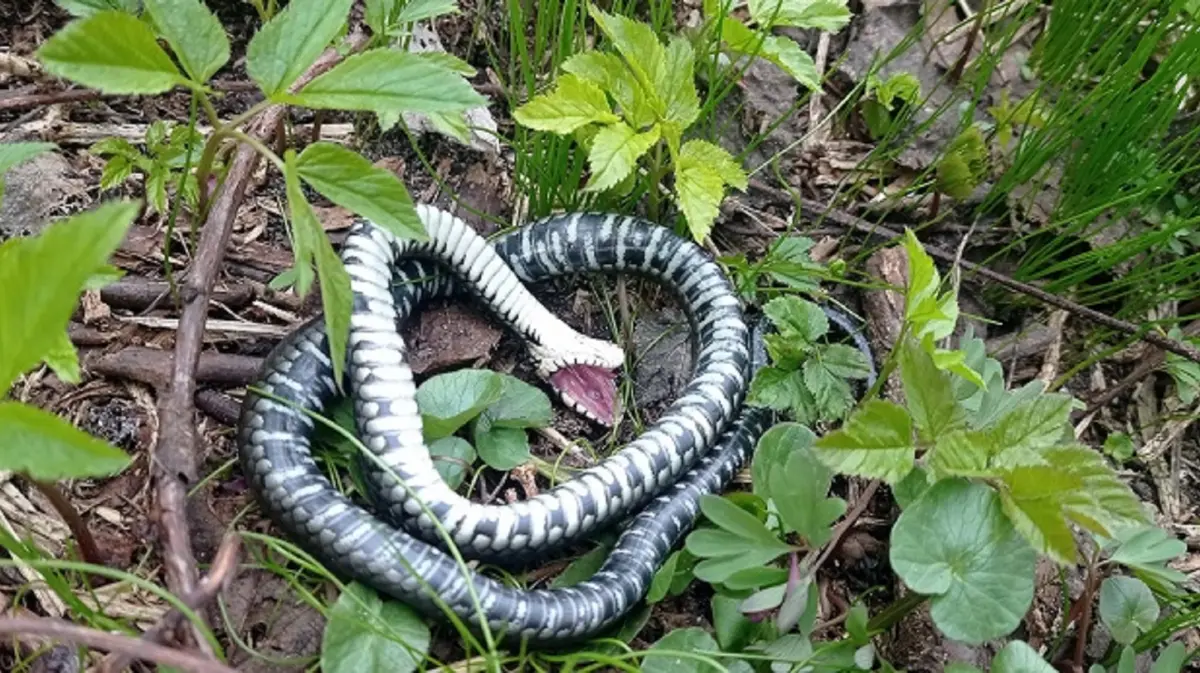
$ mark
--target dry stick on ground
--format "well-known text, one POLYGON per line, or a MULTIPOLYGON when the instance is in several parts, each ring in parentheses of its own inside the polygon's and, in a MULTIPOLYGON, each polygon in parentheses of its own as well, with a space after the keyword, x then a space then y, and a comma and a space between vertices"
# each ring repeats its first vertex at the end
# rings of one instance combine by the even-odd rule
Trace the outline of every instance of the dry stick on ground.
POLYGON ((235 669, 190 653, 177 650, 127 636, 97 630, 77 625, 64 620, 49 618, 9 617, 0 619, 0 635, 34 635, 81 644, 92 648, 115 652, 123 652, 135 659, 154 662, 192 673, 238 673, 235 669))
MULTIPOLYGON (((233 576, 237 568, 240 548, 240 537, 231 532, 225 535, 218 549, 208 574, 199 581, 194 591, 181 599, 189 609, 198 610, 212 601, 233 576)), ((184 620, 184 615, 176 608, 172 608, 151 628, 142 635, 141 640, 151 643, 159 643, 184 620)), ((98 668, 99 673, 118 673, 125 670, 132 662, 133 657, 125 652, 114 652, 105 658, 98 668)))
MULTIPOLYGON (((163 556, 168 588, 177 595, 190 595, 194 589, 197 571, 189 533, 187 510, 187 492, 198 481, 197 442, 193 400, 196 389, 195 373, 200 355, 210 296, 233 228, 233 223, 252 174, 260 159, 255 149, 243 143, 239 145, 225 181, 212 205, 203 227, 196 255, 181 289, 183 301, 170 386, 159 402, 160 430, 151 463, 151 475, 156 497, 153 516, 163 537, 163 556)), ((269 141, 284 118, 285 107, 273 106, 261 113, 251 131, 259 139, 269 141)), ((292 87, 293 92, 343 59, 335 48, 327 50, 292 87)), ((347 38, 348 54, 360 51, 367 43, 368 37, 359 31, 347 38)), ((207 648, 204 640, 196 637, 197 646, 207 648)))
POLYGON ((33 108, 70 102, 82 102, 94 100, 101 98, 102 94, 97 91, 85 89, 71 89, 56 92, 19 95, 0 98, 0 111, 27 108, 33 108))
MULTIPOLYGON (((1088 416, 1106 405, 1123 392, 1129 389, 1161 367, 1165 361, 1165 353, 1161 350, 1154 350, 1143 357, 1141 362, 1124 378, 1114 385, 1110 386, 1102 393, 1093 399, 1089 404, 1082 416, 1088 416)), ((1190 337, 1200 335, 1200 321, 1189 323, 1182 331, 1185 337, 1190 337)))
MULTIPOLYGON (((966 260, 957 260, 961 268, 1045 303, 1067 311, 1108 328, 1130 335, 1200 364, 1200 349, 1152 331, 1147 331, 1132 323, 1108 315, 966 260)), ((903 235, 888 227, 871 222, 850 214, 830 210, 818 201, 802 198, 794 201, 786 194, 759 180, 751 180, 750 184, 756 189, 770 193, 790 203, 796 203, 803 215, 817 221, 828 221, 850 230, 888 241, 899 240, 903 235)), ((954 254, 932 246, 925 246, 926 252, 932 257, 948 263, 955 263, 956 258, 954 254)))

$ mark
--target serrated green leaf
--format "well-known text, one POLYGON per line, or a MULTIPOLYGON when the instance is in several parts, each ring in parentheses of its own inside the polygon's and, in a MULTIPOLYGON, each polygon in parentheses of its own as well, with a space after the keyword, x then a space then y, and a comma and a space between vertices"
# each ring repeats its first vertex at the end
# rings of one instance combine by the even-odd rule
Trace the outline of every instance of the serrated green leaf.
POLYGON ((122 11, 108 10, 72 21, 49 38, 37 51, 37 58, 49 73, 110 94, 155 94, 165 92, 186 82, 166 52, 158 45, 156 37, 147 24, 136 17, 122 11))
POLYGON ((397 23, 410 23, 446 15, 459 13, 459 9, 455 0, 408 0, 401 9, 397 17, 397 23))
POLYGON ((115 447, 78 429, 63 419, 51 413, 22 403, 0 401, 0 469, 23 473, 34 479, 51 482, 66 479, 111 476, 123 470, 131 460, 129 456, 115 447))
POLYGON ((451 489, 456 489, 462 484, 467 470, 476 458, 476 452, 469 442, 458 436, 446 436, 438 439, 429 444, 428 449, 436 469, 441 477, 451 489))
MULTIPOLYGON (((946 433, 952 432, 965 426, 967 416, 956 400, 950 376, 938 368, 929 354, 912 340, 906 340, 900 345, 899 364, 904 393, 917 431, 924 441, 932 441, 946 433)), ((982 458, 986 461, 987 454, 984 450, 982 458)))
POLYGON ((537 96, 512 112, 516 121, 526 127, 558 134, 569 134, 582 127, 592 123, 613 124, 620 122, 620 117, 614 114, 604 92, 595 84, 577 75, 567 73, 559 78, 551 92, 537 96))
POLYGON ((476 92, 462 76, 436 62, 424 58, 417 54, 379 48, 350 56, 329 71, 315 78, 295 94, 279 96, 285 102, 317 109, 361 110, 378 114, 402 112, 436 113, 460 111, 486 105, 488 100, 476 92))
POLYGON ((1106 437, 1103 447, 1104 452, 1115 461, 1119 463, 1123 463, 1133 458, 1136 453, 1136 448, 1132 439, 1127 434, 1119 432, 1115 432, 1106 437))
POLYGON ((816 403, 821 418, 830 420, 838 419, 852 407, 854 400, 848 381, 835 375, 826 368, 822 360, 814 358, 804 362, 802 366, 805 387, 811 392, 816 403))
POLYGON ((695 87, 694 68, 695 55, 691 44, 687 38, 682 36, 672 36, 664 53, 665 59, 664 67, 659 70, 660 79, 655 82, 655 87, 662 95, 665 120, 675 124, 681 129, 689 127, 699 115, 700 108, 698 95, 695 87))
POLYGON ((936 478, 943 478, 949 476, 963 476, 967 477, 991 475, 988 465, 988 443, 977 433, 971 433, 955 429, 937 436, 933 448, 928 456, 929 469, 936 478))
POLYGON ((932 476, 923 465, 917 464, 905 477, 891 487, 898 506, 903 510, 919 499, 928 489, 931 485, 932 476))
POLYGON ((627 122, 635 128, 642 128, 653 123, 657 116, 647 97, 641 94, 641 88, 633 73, 619 56, 612 53, 590 50, 576 54, 562 64, 563 71, 577 76, 598 86, 615 100, 627 122))
POLYGON ((916 592, 931 595, 930 615, 944 637, 970 644, 977 644, 1007 635, 1017 627, 1032 601, 1036 554, 1015 530, 1002 510, 999 497, 987 486, 958 479, 946 479, 938 482, 901 514, 892 530, 890 554, 891 565, 906 585, 916 592))
POLYGON ((329 610, 321 645, 321 670, 333 673, 405 673, 418 670, 430 645, 430 629, 415 610, 401 602, 382 600, 374 590, 358 582, 351 582, 329 610))
POLYGON ((913 441, 911 419, 904 408, 884 400, 871 399, 852 414, 841 429, 819 438, 814 445, 814 453, 829 467, 839 473, 881 479, 891 485, 900 480, 912 469, 915 458, 916 446, 913 441))
POLYGON ((747 400, 748 404, 772 409, 776 411, 787 411, 802 402, 804 393, 803 386, 803 376, 801 372, 790 372, 774 367, 765 367, 757 371, 752 380, 747 400))
POLYGON ((362 155, 334 143, 322 141, 310 145, 297 157, 296 168, 298 175, 329 200, 367 219, 401 239, 424 241, 429 238, 405 186, 392 171, 374 165, 362 155))
POLYGON ((686 156, 700 164, 706 164, 718 174, 724 183, 744 191, 748 186, 748 179, 742 167, 737 163, 732 154, 721 146, 699 139, 693 139, 684 144, 680 149, 681 158, 686 156))
POLYGON ((852 379, 865 379, 869 377, 871 368, 866 356, 856 348, 841 344, 831 344, 819 350, 819 356, 824 367, 833 375, 841 378, 852 379))
POLYGON ((9 389, 18 376, 39 363, 58 343, 58 336, 65 331, 83 289, 121 243, 139 211, 136 202, 116 201, 50 224, 38 236, 12 239, 0 245, 0 394, 9 389))
POLYGON ((1104 460, 1099 453, 1087 447, 1078 445, 1065 445, 1047 451, 1044 455, 1051 466, 1068 472, 1082 479, 1083 485, 1079 492, 1072 493, 1067 503, 1067 511, 1072 520, 1094 533, 1111 537, 1113 530, 1132 525, 1145 524, 1152 522, 1143 504, 1132 490, 1104 460))
POLYGON ((609 39, 624 58, 625 64, 635 75, 635 79, 639 85, 640 93, 650 104, 657 114, 665 113, 665 107, 659 94, 655 89, 656 83, 667 81, 663 72, 667 62, 666 50, 650 26, 618 14, 610 14, 598 8, 595 4, 589 3, 588 10, 589 14, 603 33, 609 39))
POLYGON ((217 17, 199 0, 145 0, 145 7, 162 35, 170 45, 189 76, 197 83, 207 82, 230 58, 230 43, 225 30, 217 17))
POLYGON ((938 190, 956 199, 967 199, 986 176, 988 152, 982 133, 977 126, 971 126, 952 140, 943 156, 937 163, 935 186, 938 190))
POLYGON ((247 46, 246 61, 247 72, 267 97, 276 97, 284 93, 316 60, 330 44, 346 21, 353 0, 292 0, 256 32, 247 46))
POLYGON ((1042 658, 1033 648, 1023 641, 1016 640, 1009 643, 997 653, 992 662, 991 673, 1056 673, 1056 669, 1042 658))
POLYGON ((752 0, 748 4, 755 21, 765 26, 790 26, 805 29, 813 29, 836 33, 848 24, 852 16, 844 0, 752 0))
POLYGON ((638 133, 623 121, 600 128, 593 139, 592 147, 588 157, 589 169, 592 175, 584 191, 593 192, 609 189, 621 181, 633 171, 639 158, 645 154, 660 138, 660 129, 656 125, 646 132, 638 133))
POLYGON ((464 369, 436 375, 423 382, 417 390, 416 398, 422 417, 424 435, 427 441, 451 435, 499 399, 503 393, 504 385, 498 374, 489 370, 464 369))
POLYGON ((820 90, 820 75, 811 56, 791 38, 755 32, 732 16, 727 16, 722 19, 722 32, 721 37, 729 50, 742 55, 759 57, 779 67, 798 82, 811 90, 820 90))
POLYGON ((684 160, 682 156, 676 167, 675 181, 676 201, 684 216, 689 230, 694 240, 703 241, 708 237, 719 211, 719 205, 724 195, 724 184, 719 174, 710 166, 699 163, 693 159, 684 160))
POLYGON ((776 327, 784 338, 797 338, 808 344, 814 344, 827 334, 829 327, 828 318, 817 304, 792 295, 785 295, 769 301, 763 305, 763 312, 776 327))
POLYGON ((1040 456, 1045 450, 1055 446, 1071 435, 1069 419, 1073 399, 1068 394, 1046 394, 1019 402, 1007 413, 998 419, 986 432, 993 446, 992 464, 998 466, 1015 466, 1041 462, 1040 456))
POLYGON ((526 429, 514 428, 493 427, 483 432, 476 432, 474 436, 476 448, 481 459, 490 467, 499 471, 507 471, 515 468, 529 461, 531 457, 526 429))
POLYGON ((1160 612, 1159 607, 1150 588, 1143 582, 1135 578, 1120 576, 1114 576, 1105 579, 1101 586, 1098 611, 1101 620, 1110 631, 1117 642, 1126 645, 1132 644, 1140 634, 1154 627, 1160 612))

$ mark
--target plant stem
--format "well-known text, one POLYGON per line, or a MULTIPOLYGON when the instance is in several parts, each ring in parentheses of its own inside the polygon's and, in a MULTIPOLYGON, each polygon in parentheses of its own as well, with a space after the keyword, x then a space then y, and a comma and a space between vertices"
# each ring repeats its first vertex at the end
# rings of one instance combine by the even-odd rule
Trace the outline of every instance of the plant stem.
POLYGON ((26 480, 30 482, 37 490, 43 494, 68 526, 76 540, 83 561, 95 565, 106 565, 105 560, 98 548, 95 541, 86 525, 72 504, 54 483, 41 481, 25 475, 26 480))
POLYGON ((1083 663, 1086 653, 1086 647, 1091 625, 1094 599, 1100 573, 1098 565, 1100 550, 1096 548, 1089 559, 1087 578, 1084 592, 1080 600, 1083 601, 1082 612, 1077 626, 1074 659, 1076 670, 1084 670, 1083 663))
POLYGON ((282 159, 262 142, 252 136, 237 129, 232 129, 228 134, 239 141, 249 145, 265 158, 272 162, 281 173, 285 171, 285 166, 282 159))
POLYGON ((867 627, 867 631, 885 631, 893 626, 927 600, 929 597, 912 591, 888 606, 874 617, 869 620, 867 627))
POLYGON ((650 174, 651 183, 649 187, 650 209, 651 219, 657 222, 661 215, 661 195, 658 188, 664 174, 662 155, 663 142, 660 141, 656 144, 653 162, 653 168, 650 174))

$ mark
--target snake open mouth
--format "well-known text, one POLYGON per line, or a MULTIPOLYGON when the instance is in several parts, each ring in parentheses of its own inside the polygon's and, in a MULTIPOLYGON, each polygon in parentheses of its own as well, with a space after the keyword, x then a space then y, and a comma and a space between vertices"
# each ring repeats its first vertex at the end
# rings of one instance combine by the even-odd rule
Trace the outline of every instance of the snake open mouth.
POLYGON ((550 375, 550 384, 562 394, 566 401, 588 416, 607 427, 611 427, 614 421, 617 400, 615 372, 603 367, 585 364, 574 364, 565 366, 550 375))

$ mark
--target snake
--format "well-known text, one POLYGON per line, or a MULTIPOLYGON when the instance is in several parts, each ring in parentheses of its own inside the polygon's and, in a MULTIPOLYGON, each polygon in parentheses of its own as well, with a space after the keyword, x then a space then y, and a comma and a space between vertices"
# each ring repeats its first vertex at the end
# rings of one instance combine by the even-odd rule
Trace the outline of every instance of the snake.
MULTIPOLYGON (((488 239, 452 213, 424 204, 414 205, 426 235, 402 238, 366 219, 355 220, 339 253, 350 282, 352 300, 342 386, 335 378, 324 315, 313 317, 275 344, 244 398, 235 438, 240 464, 262 510, 287 536, 333 572, 362 583, 435 619, 451 612, 475 631, 489 629, 502 639, 549 647, 600 635, 619 621, 646 595, 656 572, 696 523, 702 496, 721 493, 747 461, 776 414, 768 408, 744 404, 752 376, 766 364, 762 320, 748 321, 735 288, 714 258, 703 247, 663 226, 635 216, 593 212, 556 213, 488 239), (532 295, 529 284, 589 273, 631 274, 658 282, 680 299, 692 331, 692 374, 678 398, 633 440, 601 461, 533 497, 506 504, 477 503, 455 492, 438 472, 424 437, 414 378, 401 332, 423 303, 462 294, 471 295, 523 340, 537 375, 567 407, 603 428, 614 425, 617 372, 626 362, 623 348, 572 329, 532 295), (594 532, 624 523, 601 567, 590 578, 569 586, 526 589, 509 585, 468 566, 469 560, 508 566, 539 559, 594 532), (338 491, 320 469, 312 454, 317 417, 348 395, 362 447, 368 509, 338 491)), ((823 305, 832 321, 849 333, 870 361, 870 347, 845 316, 823 305)))

